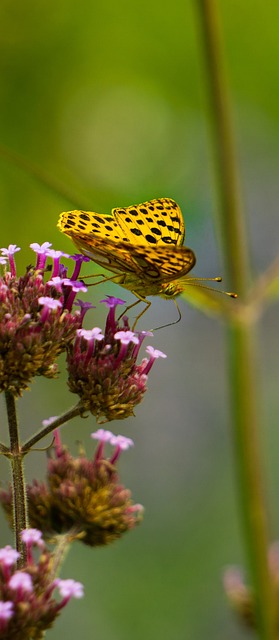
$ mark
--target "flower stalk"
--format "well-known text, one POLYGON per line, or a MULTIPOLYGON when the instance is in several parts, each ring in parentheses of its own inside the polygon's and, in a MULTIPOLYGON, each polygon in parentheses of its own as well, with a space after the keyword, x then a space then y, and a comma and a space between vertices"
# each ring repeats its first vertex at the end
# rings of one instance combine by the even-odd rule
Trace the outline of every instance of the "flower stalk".
POLYGON ((15 400, 14 395, 6 390, 5 395, 8 421, 10 438, 10 454, 12 474, 13 511, 14 515, 14 525, 16 548, 20 555, 18 562, 19 568, 25 565, 26 559, 26 548, 21 537, 21 531, 27 527, 27 505, 24 474, 23 457, 20 447, 18 427, 15 400))
MULTIPOLYGON (((262 476, 261 444, 259 435, 260 429, 256 364, 256 344, 254 332, 255 316, 250 314, 250 319, 241 316, 229 326, 228 337, 233 434, 235 449, 236 466, 242 521, 245 539, 249 569, 255 595, 255 611, 258 634, 261 640, 273 640, 277 639, 276 629, 274 598, 268 565, 268 528, 265 504, 265 493, 262 476)), ((198 14, 201 27, 201 36, 207 74, 209 100, 211 109, 212 140, 216 167, 216 178, 219 203, 217 220, 221 238, 223 258, 226 265, 230 286, 246 301, 249 278, 248 251, 240 191, 240 187, 229 97, 226 79, 218 8, 216 0, 198 0, 198 14)))

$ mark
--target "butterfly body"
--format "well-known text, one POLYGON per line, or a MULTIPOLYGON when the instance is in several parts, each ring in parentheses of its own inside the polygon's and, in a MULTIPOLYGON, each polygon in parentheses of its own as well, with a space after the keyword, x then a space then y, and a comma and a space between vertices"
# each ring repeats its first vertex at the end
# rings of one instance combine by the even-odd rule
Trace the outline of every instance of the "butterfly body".
POLYGON ((186 274, 195 266, 195 256, 192 250, 184 246, 185 228, 181 210, 174 200, 167 198, 160 198, 125 208, 113 209, 111 216, 83 211, 73 211, 62 213, 58 223, 58 228, 71 238, 80 251, 101 266, 116 274, 113 281, 131 291, 141 300, 145 300, 147 296, 154 296, 158 295, 164 298, 175 298, 183 291, 187 282, 186 274))

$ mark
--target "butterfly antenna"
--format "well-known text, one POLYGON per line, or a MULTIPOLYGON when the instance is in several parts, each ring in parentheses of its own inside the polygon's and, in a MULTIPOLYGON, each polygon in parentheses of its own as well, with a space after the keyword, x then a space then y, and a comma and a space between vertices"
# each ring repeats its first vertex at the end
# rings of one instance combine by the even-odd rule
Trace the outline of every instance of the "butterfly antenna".
POLYGON ((222 282, 222 277, 208 278, 196 277, 198 278, 192 277, 190 277, 185 280, 185 284, 188 286, 189 285, 196 286, 207 290, 226 295, 232 298, 237 298, 238 296, 237 294, 233 292, 229 292, 222 290, 216 289, 212 287, 202 284, 201 283, 205 281, 220 282, 222 282))

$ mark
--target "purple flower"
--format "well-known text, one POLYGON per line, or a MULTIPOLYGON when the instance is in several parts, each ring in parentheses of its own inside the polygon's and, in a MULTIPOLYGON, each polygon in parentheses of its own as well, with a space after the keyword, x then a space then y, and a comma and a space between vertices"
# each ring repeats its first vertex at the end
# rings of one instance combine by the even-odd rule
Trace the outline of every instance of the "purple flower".
POLYGON ((3 567, 9 567, 13 566, 16 562, 20 555, 20 554, 9 545, 5 547, 0 549, 0 565, 3 567))
POLYGON ((82 301, 81 299, 77 299, 74 303, 74 305, 79 306, 81 310, 80 315, 81 322, 82 324, 85 315, 88 310, 96 308, 94 305, 87 301, 82 301))
POLYGON ((0 633, 4 633, 7 628, 9 620, 11 619, 14 614, 14 603, 8 600, 4 602, 0 600, 0 633))
POLYGON ((101 341, 104 337, 104 336, 101 331, 102 331, 100 328, 96 327, 91 330, 79 329, 77 331, 77 336, 82 337, 89 342, 96 340, 101 341))
POLYGON ((43 543, 42 535, 41 531, 35 528, 29 528, 22 531, 21 534, 22 541, 29 547, 31 547, 34 545, 41 547, 43 543))
MULTIPOLYGON (((8 620, 12 617, 13 613, 14 607, 13 603, 9 601, 3 602, 4 601, 0 601, 0 618, 1 622, 4 621, 8 620)), ((0 628, 4 629, 2 628, 0 624, 0 628)))
POLYGON ((16 277, 16 269, 15 265, 14 254, 19 251, 20 251, 20 248, 16 245, 10 244, 8 248, 1 248, 0 251, 2 252, 3 256, 8 258, 12 277, 16 277))
POLYGON ((87 288, 82 281, 72 281, 72 280, 68 278, 64 278, 63 284, 65 288, 70 288, 70 289, 66 294, 65 308, 69 309, 69 311, 72 307, 77 293, 83 292, 87 292, 87 288))
POLYGON ((146 352, 150 355, 150 358, 145 367, 144 372, 147 376, 156 359, 161 358, 166 358, 167 356, 166 354, 159 350, 155 349, 151 346, 147 346, 146 348, 146 352))
POLYGON ((83 262, 89 262, 90 260, 90 258, 81 254, 75 254, 71 256, 71 259, 76 262, 75 266, 71 279, 75 281, 79 276, 79 275, 81 268, 83 262))
POLYGON ((121 435, 114 435, 111 431, 103 429, 98 429, 97 431, 92 433, 91 436, 92 438, 101 441, 98 447, 95 455, 95 459, 101 458, 103 457, 105 444, 107 442, 116 448, 115 449, 110 459, 110 463, 114 465, 120 454, 121 451, 128 450, 129 447, 134 445, 133 440, 125 436, 121 435))
POLYGON ((139 344, 139 339, 137 335, 132 331, 119 331, 114 334, 114 338, 121 341, 122 345, 127 345, 132 342, 135 344, 139 344))
POLYGON ((130 330, 127 319, 123 318, 121 327, 115 317, 117 299, 110 297, 104 301, 109 308, 104 336, 99 328, 92 331, 98 331, 97 335, 89 331, 79 330, 77 340, 68 350, 68 356, 67 360, 69 376, 68 382, 70 390, 80 396, 82 409, 91 411, 99 423, 116 419, 123 419, 134 414, 134 407, 141 401, 146 389, 147 375, 154 361, 162 352, 154 350, 150 352, 150 360, 144 359, 140 364, 136 362, 140 346, 148 332, 142 332, 138 334, 130 330))
POLYGON ((41 532, 33 530, 27 530, 21 535, 30 546, 30 553, 22 570, 17 570, 15 564, 18 554, 12 547, 0 549, 1 558, 9 558, 9 571, 3 571, 3 564, 1 565, 0 578, 0 590, 1 594, 0 607, 0 637, 6 640, 14 638, 41 638, 45 635, 45 631, 52 626, 55 619, 60 613, 62 609, 72 597, 79 598, 84 594, 82 584, 71 579, 63 580, 53 578, 54 568, 57 564, 57 556, 48 551, 42 539, 41 532), (39 542, 40 549, 39 557, 35 560, 32 556, 31 547, 39 542), (59 602, 53 595, 57 587, 63 599, 59 602))
POLYGON ((66 604, 70 598, 74 597, 75 598, 79 598, 83 597, 84 593, 84 589, 83 584, 72 579, 56 579, 56 585, 58 589, 60 594, 63 598, 63 604, 66 604))
POLYGON ((58 292, 62 293, 62 287, 64 283, 64 279, 59 276, 54 276, 56 277, 52 277, 47 283, 47 286, 51 286, 55 287, 58 292))
POLYGON ((51 246, 51 243, 47 242, 45 242, 41 245, 37 244, 39 243, 34 243, 30 244, 30 248, 36 252, 37 256, 37 260, 35 268, 37 270, 43 270, 45 267, 46 262, 48 253, 47 253, 51 246))
POLYGON ((91 438, 98 440, 99 440, 102 442, 110 442, 111 439, 113 435, 111 431, 101 428, 91 434, 91 438))
POLYGON ((100 301, 103 303, 108 307, 109 311, 107 318, 105 331, 106 335, 113 334, 114 334, 117 329, 118 324, 116 320, 115 315, 116 307, 119 305, 124 305, 125 303, 126 302, 121 299, 117 298, 113 296, 107 296, 106 299, 100 301))
MULTIPOLYGON (((28 388, 33 377, 39 375, 54 377, 57 373, 57 357, 61 352, 66 350, 68 342, 74 338, 77 329, 81 324, 80 313, 71 314, 71 306, 65 295, 66 288, 54 278, 50 286, 45 280, 44 266, 50 252, 50 242, 42 245, 33 242, 32 247, 37 254, 37 261, 36 268, 28 267, 24 276, 16 277, 16 269, 14 255, 20 249, 15 245, 11 245, 6 249, 2 249, 10 263, 10 272, 6 272, 0 279, 0 391, 9 391, 15 395, 20 395, 24 389, 28 388)), ((56 252, 54 260, 58 260, 62 252, 56 252)))
POLYGON ((23 594, 27 593, 27 592, 31 593, 33 590, 33 585, 31 577, 29 573, 22 571, 18 571, 13 574, 8 583, 9 588, 13 590, 13 591, 17 591, 17 600, 22 599, 23 594))

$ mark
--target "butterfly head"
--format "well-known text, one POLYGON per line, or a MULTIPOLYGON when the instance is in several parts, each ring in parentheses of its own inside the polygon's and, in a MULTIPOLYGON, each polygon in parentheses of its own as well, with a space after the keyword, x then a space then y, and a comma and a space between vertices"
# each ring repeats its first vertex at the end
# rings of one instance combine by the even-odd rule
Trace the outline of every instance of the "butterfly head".
POLYGON ((177 282, 162 283, 160 291, 160 296, 166 299, 171 299, 175 298, 181 294, 183 292, 184 288, 183 284, 180 284, 177 280, 177 282))

